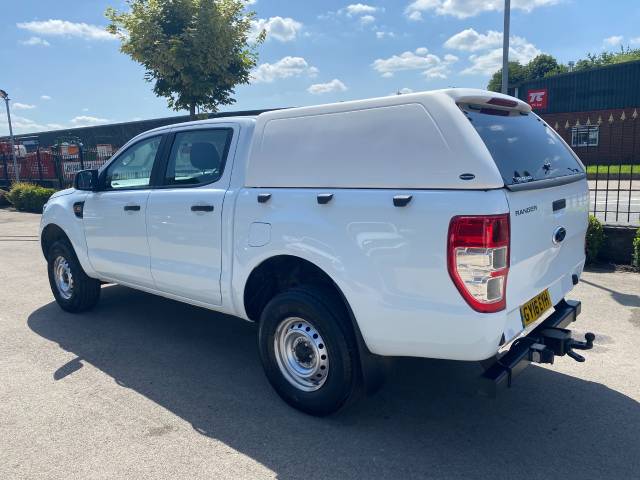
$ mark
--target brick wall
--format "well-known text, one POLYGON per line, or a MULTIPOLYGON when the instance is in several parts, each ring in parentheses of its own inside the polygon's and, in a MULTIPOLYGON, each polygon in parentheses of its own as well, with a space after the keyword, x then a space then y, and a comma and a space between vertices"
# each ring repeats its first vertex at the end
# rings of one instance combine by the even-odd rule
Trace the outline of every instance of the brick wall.
POLYGON ((567 143, 571 146, 572 127, 576 126, 578 121, 580 126, 590 125, 594 126, 599 124, 599 146, 579 147, 572 148, 585 164, 621 164, 640 163, 640 107, 631 107, 623 109, 613 109, 581 112, 542 114, 541 117, 560 134, 567 143))

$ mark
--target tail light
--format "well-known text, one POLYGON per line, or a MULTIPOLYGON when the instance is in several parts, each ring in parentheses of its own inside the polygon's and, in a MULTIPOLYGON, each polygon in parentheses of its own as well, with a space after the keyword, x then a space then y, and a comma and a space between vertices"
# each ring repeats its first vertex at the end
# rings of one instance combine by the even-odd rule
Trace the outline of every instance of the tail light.
POLYGON ((463 297, 474 310, 485 313, 497 312, 506 308, 506 287, 509 264, 510 227, 508 214, 502 215, 472 216, 454 216, 450 223, 448 237, 448 269, 452 280, 463 297))

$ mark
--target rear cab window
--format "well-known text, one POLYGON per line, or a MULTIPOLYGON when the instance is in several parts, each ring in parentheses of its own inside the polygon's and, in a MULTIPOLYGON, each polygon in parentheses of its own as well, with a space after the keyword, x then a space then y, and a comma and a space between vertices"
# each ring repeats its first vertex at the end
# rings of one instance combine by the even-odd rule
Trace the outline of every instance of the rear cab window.
POLYGON ((584 169, 556 132, 534 114, 467 105, 460 107, 483 141, 493 158, 507 187, 553 179, 571 181, 584 176, 584 169))

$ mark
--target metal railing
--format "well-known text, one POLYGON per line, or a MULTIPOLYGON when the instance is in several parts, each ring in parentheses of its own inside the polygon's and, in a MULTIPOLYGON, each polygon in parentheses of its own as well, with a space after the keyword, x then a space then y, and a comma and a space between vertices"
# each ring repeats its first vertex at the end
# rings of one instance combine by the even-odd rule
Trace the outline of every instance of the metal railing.
POLYGON ((587 167, 590 196, 590 213, 605 223, 625 225, 640 225, 640 164, 624 164, 591 165, 587 167))
MULTIPOLYGON (((115 148, 108 149, 97 147, 83 147, 71 148, 63 147, 39 148, 35 151, 17 158, 19 178, 23 181, 34 183, 55 188, 66 188, 72 185, 75 174, 79 171, 85 169, 95 169, 100 167, 110 159, 115 148)), ((15 178, 15 173, 11 155, 6 153, 0 153, 0 186, 9 187, 15 178)))

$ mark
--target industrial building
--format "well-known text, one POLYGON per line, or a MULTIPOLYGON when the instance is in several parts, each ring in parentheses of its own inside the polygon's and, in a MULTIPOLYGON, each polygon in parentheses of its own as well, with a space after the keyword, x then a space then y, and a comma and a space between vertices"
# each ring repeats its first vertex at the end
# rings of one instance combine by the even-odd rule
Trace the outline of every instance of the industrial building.
POLYGON ((530 104, 533 110, 558 132, 580 157, 585 164, 640 164, 640 61, 634 61, 528 81, 518 85, 511 91, 514 95, 530 104))

